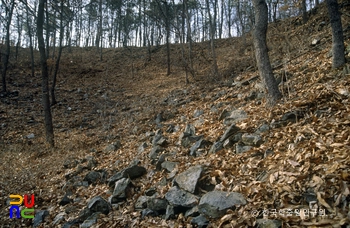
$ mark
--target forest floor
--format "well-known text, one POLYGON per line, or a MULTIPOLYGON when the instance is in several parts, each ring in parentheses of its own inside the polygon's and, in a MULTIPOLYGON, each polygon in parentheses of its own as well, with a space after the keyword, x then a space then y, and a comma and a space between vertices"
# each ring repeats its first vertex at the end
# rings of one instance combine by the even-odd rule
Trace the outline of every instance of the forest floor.
MULTIPOLYGON (((176 152, 168 160, 178 162, 177 173, 181 172, 191 165, 201 164, 207 167, 202 177, 219 189, 227 191, 239 191, 249 202, 236 210, 231 210, 222 219, 210 219, 210 227, 236 227, 255 226, 258 218, 264 218, 263 210, 308 208, 304 195, 312 188, 317 200, 317 209, 325 208, 325 215, 307 217, 303 215, 272 218, 281 221, 283 227, 340 227, 349 223, 350 181, 350 66, 335 70, 331 69, 331 31, 326 9, 322 3, 320 8, 311 12, 309 22, 303 26, 300 17, 270 24, 268 38, 269 52, 276 77, 285 78, 279 86, 284 98, 273 108, 266 107, 264 97, 260 100, 251 95, 263 91, 255 64, 251 35, 246 33, 245 37, 215 40, 221 78, 214 78, 208 42, 193 43, 193 62, 196 76, 189 76, 190 83, 186 84, 180 44, 171 45, 171 74, 166 76, 166 46, 152 47, 151 60, 146 48, 129 48, 103 49, 102 62, 96 48, 64 48, 56 91, 58 103, 52 107, 55 138, 55 148, 46 145, 41 102, 41 82, 39 61, 36 61, 36 76, 31 79, 29 53, 28 49, 20 49, 18 61, 11 59, 8 81, 9 96, 0 98, 0 227, 29 227, 32 221, 27 219, 8 219, 8 198, 10 194, 35 194, 35 210, 47 210, 51 213, 40 227, 52 227, 52 222, 58 213, 64 212, 65 222, 75 218, 91 198, 98 195, 108 198, 111 193, 106 183, 77 188, 75 195, 80 200, 62 207, 58 204, 65 194, 66 175, 76 170, 63 168, 67 161, 85 161, 91 155, 97 162, 96 170, 106 169, 109 175, 128 166, 133 160, 138 159, 147 172, 145 176, 133 181, 135 194, 131 196, 120 206, 107 215, 101 215, 94 227, 191 227, 189 218, 182 216, 167 221, 159 217, 148 217, 141 220, 140 213, 133 206, 139 195, 168 175, 165 171, 157 171, 148 156, 149 147, 139 154, 138 149, 143 142, 149 142, 148 135, 160 128, 164 133, 171 124, 179 130, 167 135, 168 145, 165 152, 176 152), (241 154, 235 154, 233 148, 225 148, 217 153, 205 153, 198 157, 190 156, 187 149, 176 144, 187 123, 195 124, 197 134, 203 135, 208 141, 215 142, 224 132, 227 127, 219 118, 223 110, 244 110, 250 117, 237 123, 242 132, 250 133, 264 124, 272 125, 288 112, 302 113, 297 121, 281 127, 272 128, 262 135, 265 143, 241 154), (117 141, 122 145, 117 151, 106 151, 105 147, 117 141), (160 127, 155 121, 160 113, 164 117, 160 127), (201 109, 204 113, 196 118, 193 113, 201 109), (315 38, 320 42, 316 45, 310 45, 315 38), (272 156, 265 156, 267 151, 272 151, 272 156), (259 216, 253 213, 258 210, 259 216)), ((346 47, 350 47, 350 17, 344 13, 343 20, 346 47)), ((170 187, 170 183, 157 189, 161 195, 170 187)), ((343 11, 350 12, 348 5, 343 11)), ((87 174, 88 170, 84 170, 81 175, 87 174)))

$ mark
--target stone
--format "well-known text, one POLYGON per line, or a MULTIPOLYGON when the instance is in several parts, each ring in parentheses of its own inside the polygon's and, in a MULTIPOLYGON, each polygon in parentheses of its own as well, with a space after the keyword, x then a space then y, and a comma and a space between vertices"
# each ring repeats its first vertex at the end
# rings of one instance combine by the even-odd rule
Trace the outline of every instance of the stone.
POLYGON ((313 39, 311 43, 312 46, 317 46, 315 45, 320 44, 320 40, 318 39, 313 39))
POLYGON ((201 139, 197 141, 190 149, 190 155, 192 156, 196 156, 197 154, 197 150, 211 144, 210 142, 203 139, 201 139))
POLYGON ((215 153, 223 149, 223 142, 219 141, 217 142, 215 142, 211 147, 209 151, 209 153, 215 153))
POLYGON ((220 139, 220 142, 224 142, 226 139, 235 134, 239 132, 241 129, 234 124, 232 124, 224 133, 220 139))
POLYGON ((32 133, 31 133, 26 136, 28 140, 29 139, 34 139, 35 135, 32 133))
POLYGON ((168 172, 172 172, 176 167, 178 164, 178 162, 164 161, 161 165, 162 168, 167 170, 168 172))
POLYGON ((167 205, 165 216, 165 220, 173 219, 175 218, 175 214, 174 207, 171 205, 167 205))
POLYGON ((150 159, 156 159, 159 153, 163 152, 165 150, 159 146, 154 146, 151 150, 148 156, 149 156, 150 159))
POLYGON ((191 167, 185 171, 177 175, 174 181, 179 187, 191 193, 194 193, 197 183, 200 177, 203 170, 203 167, 200 165, 196 165, 198 166, 191 167))
POLYGON ((260 135, 256 134, 250 134, 246 133, 242 135, 242 143, 246 145, 247 146, 259 147, 263 142, 263 141, 260 135))
POLYGON ((147 201, 148 201, 150 197, 146 196, 140 196, 137 200, 135 204, 135 209, 143 209, 147 207, 147 201))
POLYGON ((97 220, 100 214, 100 212, 96 212, 98 213, 94 213, 85 220, 80 226, 80 228, 89 228, 95 224, 96 222, 97 224, 97 220))
POLYGON ((254 132, 257 134, 263 133, 269 131, 270 129, 269 125, 267 124, 263 124, 254 132))
POLYGON ((153 211, 155 211, 159 214, 164 214, 166 211, 168 204, 166 200, 165 199, 155 198, 149 198, 149 200, 147 202, 147 208, 153 211))
POLYGON ((72 202, 73 201, 69 198, 68 197, 66 194, 59 203, 60 206, 63 206, 68 204, 72 202))
POLYGON ((53 220, 52 225, 54 225, 54 226, 65 220, 65 217, 64 219, 65 214, 66 213, 62 212, 58 214, 57 214, 53 220))
POLYGON ((199 215, 199 216, 193 218, 192 217, 191 224, 195 224, 198 228, 206 228, 209 224, 209 220, 203 215, 199 215))
POLYGON ((45 210, 41 210, 36 212, 35 211, 35 215, 33 221, 33 227, 37 227, 41 224, 39 223, 43 223, 45 219, 49 214, 49 211, 45 210))
MULTIPOLYGON (((243 110, 238 110, 240 109, 232 111, 228 117, 226 119, 225 117, 226 123, 230 122, 232 124, 245 119, 248 117, 247 113, 243 110)), ((228 123, 227 125, 229 125, 228 123)))
POLYGON ((243 145, 239 143, 237 143, 236 146, 235 150, 236 154, 240 154, 250 150, 252 147, 253 146, 247 146, 243 144, 243 145))
POLYGON ((163 137, 162 132, 160 129, 158 129, 155 134, 152 141, 152 145, 155 146, 164 146, 168 143, 167 142, 166 138, 163 137))
POLYGON ((145 142, 141 144, 138 148, 138 153, 141 153, 145 151, 145 150, 148 146, 149 145, 145 142))
POLYGON ((126 191, 130 183, 131 182, 129 178, 124 178, 120 180, 119 180, 115 183, 115 187, 112 195, 109 199, 109 203, 111 204, 115 204, 124 201, 126 198, 126 191))
POLYGON ((141 216, 142 220, 144 217, 149 216, 155 217, 159 215, 157 212, 153 211, 148 208, 147 208, 143 210, 142 209, 141 216))
POLYGON ((262 228, 278 228, 282 227, 282 222, 278 220, 261 219, 257 219, 256 221, 257 227, 262 228))
POLYGON ((176 186, 170 188, 166 194, 165 193, 165 197, 172 206, 192 207, 198 204, 198 197, 188 192, 183 190, 176 186))
POLYGON ((100 180, 101 176, 99 172, 94 171, 90 171, 84 178, 83 181, 87 181, 89 185, 92 184, 98 184, 96 183, 100 180))
POLYGON ((219 218, 225 215, 228 209, 234 209, 238 205, 245 205, 247 202, 242 194, 235 192, 213 191, 207 193, 201 197, 198 207, 200 213, 207 216, 214 218, 219 218))
POLYGON ((100 196, 95 196, 88 202, 88 206, 89 210, 93 213, 98 212, 100 212, 106 215, 109 213, 111 208, 107 201, 100 196))
POLYGON ((196 118, 204 114, 204 111, 202 110, 195 110, 193 116, 195 118, 196 118))
POLYGON ((200 215, 198 208, 198 206, 196 206, 186 211, 185 216, 186 217, 195 217, 199 215, 200 215))
POLYGON ((225 110, 222 111, 219 117, 219 121, 220 121, 230 116, 230 112, 225 109, 225 110))

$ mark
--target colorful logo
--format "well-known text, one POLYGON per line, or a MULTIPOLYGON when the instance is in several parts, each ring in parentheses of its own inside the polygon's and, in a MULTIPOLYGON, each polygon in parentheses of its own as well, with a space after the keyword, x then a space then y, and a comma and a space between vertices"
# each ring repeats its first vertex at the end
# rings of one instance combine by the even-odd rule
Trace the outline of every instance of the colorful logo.
POLYGON ((34 218, 34 194, 31 195, 31 198, 29 202, 28 199, 28 194, 24 195, 24 199, 23 201, 23 197, 20 195, 10 195, 10 199, 17 199, 16 201, 12 201, 11 200, 10 205, 14 205, 10 207, 9 212, 10 219, 14 218, 13 217, 14 212, 17 218, 21 218, 29 219, 34 218), (21 210, 19 206, 22 205, 22 202, 24 201, 24 206, 27 208, 23 208, 21 210))

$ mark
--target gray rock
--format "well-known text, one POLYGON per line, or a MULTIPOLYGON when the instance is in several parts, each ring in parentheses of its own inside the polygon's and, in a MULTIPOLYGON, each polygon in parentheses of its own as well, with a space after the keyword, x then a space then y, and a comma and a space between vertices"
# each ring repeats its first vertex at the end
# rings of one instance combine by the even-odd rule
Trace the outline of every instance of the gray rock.
POLYGON ((59 203, 60 206, 63 206, 68 204, 72 202, 73 201, 69 198, 68 197, 66 194, 59 203))
POLYGON ((64 215, 65 217, 65 213, 64 212, 60 212, 62 213, 57 214, 53 220, 52 225, 56 225, 61 222, 65 220, 64 215))
POLYGON ((257 219, 256 223, 258 228, 278 228, 282 227, 282 222, 278 220, 259 219, 257 219))
POLYGON ((69 159, 71 158, 65 160, 63 165, 65 169, 75 168, 79 163, 76 159, 69 159))
POLYGON ((36 136, 32 133, 29 134, 25 137, 28 139, 34 139, 35 137, 36 136))
POLYGON ((114 144, 110 144, 106 146, 104 150, 104 152, 112 152, 116 150, 117 150, 114 144))
POLYGON ((200 215, 198 208, 198 206, 196 206, 186 211, 185 216, 186 217, 195 217, 199 215, 200 215))
POLYGON ((80 212, 78 218, 78 220, 83 221, 87 219, 87 218, 93 214, 88 207, 86 207, 81 211, 80 212))
POLYGON ((123 178, 127 178, 134 179, 140 177, 148 172, 147 171, 144 167, 134 164, 130 166, 115 174, 107 180, 110 187, 113 187, 117 181, 123 178))
POLYGON ((175 218, 175 214, 174 207, 172 205, 168 205, 166 209, 165 218, 165 220, 173 219, 175 218))
POLYGON ((159 215, 156 211, 153 211, 148 208, 147 208, 143 210, 142 209, 141 216, 142 220, 144 217, 149 216, 155 217, 159 215))
POLYGON ((124 178, 120 180, 119 180, 115 183, 115 187, 112 195, 109 199, 109 203, 114 204, 124 201, 126 198, 126 191, 130 183, 131 182, 129 178, 124 178))
POLYGON ((240 130, 241 129, 234 124, 232 124, 225 132, 221 138, 220 137, 220 142, 223 142, 231 136, 239 132, 240 130))
POLYGON ((193 117, 196 118, 202 115, 204 112, 203 110, 195 110, 194 113, 193 117))
POLYGON ((250 150, 252 147, 253 146, 246 146, 239 143, 236 144, 236 150, 235 148, 236 154, 238 154, 243 153, 250 150))
POLYGON ((219 218, 225 215, 227 210, 230 209, 234 209, 238 205, 245 205, 247 202, 243 196, 242 194, 235 192, 213 191, 207 193, 201 197, 198 207, 200 213, 213 218, 219 218))
POLYGON ((152 187, 150 188, 145 191, 145 195, 148 196, 152 196, 157 193, 157 189, 154 187, 152 187))
POLYGON ((226 148, 232 147, 234 144, 240 141, 241 141, 242 137, 242 132, 241 134, 240 132, 236 134, 231 136, 223 142, 223 147, 226 148))
POLYGON ((181 133, 180 138, 181 145, 184 147, 188 147, 193 143, 203 138, 203 135, 195 136, 186 136, 186 134, 185 133, 181 133))
POLYGON ((196 153, 199 148, 204 148, 206 146, 211 144, 210 142, 203 139, 201 139, 197 141, 190 149, 190 155, 192 156, 196 156, 196 153))
POLYGON ((166 138, 164 138, 161 130, 159 128, 156 132, 154 138, 153 136, 152 145, 155 146, 164 146, 168 143, 167 142, 166 138))
POLYGON ((198 166, 191 167, 185 171, 177 175, 175 179, 175 183, 181 188, 191 193, 194 193, 197 183, 200 177, 203 170, 203 167, 200 165, 196 165, 198 166))
POLYGON ((161 167, 165 169, 169 172, 171 172, 175 169, 178 164, 178 162, 164 161, 161 165, 161 167))
POLYGON ((110 206, 107 201, 100 196, 95 196, 95 197, 91 199, 88 203, 88 208, 92 213, 96 212, 100 212, 106 215, 110 212, 110 206))
POLYGON ((181 189, 176 186, 170 188, 168 192, 165 195, 165 197, 171 205, 176 206, 188 207, 192 207, 198 204, 198 197, 188 192, 181 189))
POLYGON ((164 214, 166 211, 168 204, 166 200, 165 199, 155 198, 149 198, 149 200, 147 202, 147 208, 153 211, 155 211, 159 214, 164 214))
POLYGON ((163 152, 165 150, 159 146, 154 146, 151 150, 148 156, 149 156, 150 159, 156 159, 159 153, 163 152))
POLYGON ((205 216, 201 215, 200 215, 196 217, 195 217, 191 220, 191 224, 194 224, 200 228, 205 228, 209 225, 209 221, 205 216))
POLYGON ((84 178, 83 181, 87 181, 89 185, 90 184, 95 184, 100 180, 101 176, 102 175, 98 172, 94 171, 90 171, 84 178))
POLYGON ((219 119, 220 121, 224 119, 225 119, 230 116, 230 112, 225 109, 225 110, 222 111, 219 117, 219 119))
POLYGON ((250 146, 259 147, 263 142, 263 141, 260 135, 256 134, 250 134, 246 133, 242 135, 242 141, 246 146, 250 146))
POLYGON ((246 119, 248 117, 247 113, 243 110, 238 110, 240 109, 236 110, 235 110, 230 113, 230 116, 225 119, 231 119, 229 120, 233 121, 233 123, 246 119))
POLYGON ((80 226, 80 228, 88 228, 92 226, 96 223, 97 223, 97 220, 99 216, 100 212, 95 212, 97 213, 94 213, 85 220, 80 226))
POLYGON ((317 46, 315 45, 320 44, 320 40, 318 39, 313 39, 311 43, 312 46, 317 46))
POLYGON ((144 151, 148 146, 146 142, 142 143, 138 148, 138 153, 140 153, 144 152, 144 151))
POLYGON ((143 209, 147 207, 147 201, 148 201, 150 197, 148 196, 140 196, 137 200, 135 204, 135 209, 143 209))
POLYGON ((49 214, 49 211, 45 210, 39 210, 41 211, 37 211, 35 214, 33 221, 33 227, 37 227, 41 224, 39 223, 43 223, 45 219, 45 216, 46 218, 49 214))
POLYGON ((270 128, 268 124, 262 124, 256 131, 255 133, 258 134, 266 132, 270 130, 270 128))
POLYGON ((184 134, 186 135, 184 136, 194 136, 195 134, 195 127, 193 125, 189 124, 187 124, 185 128, 184 134))
POLYGON ((209 153, 215 153, 223 149, 223 142, 219 141, 217 142, 215 142, 211 147, 209 151, 209 153))

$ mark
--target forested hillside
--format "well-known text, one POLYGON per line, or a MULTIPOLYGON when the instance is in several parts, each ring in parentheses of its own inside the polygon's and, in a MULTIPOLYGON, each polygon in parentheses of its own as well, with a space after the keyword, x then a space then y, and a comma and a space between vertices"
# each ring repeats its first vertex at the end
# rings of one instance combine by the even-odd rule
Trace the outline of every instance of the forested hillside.
MULTIPOLYGON (((260 76, 254 53, 253 36, 247 11, 241 22, 230 32, 223 27, 222 34, 210 37, 210 28, 205 26, 206 37, 191 38, 191 48, 184 38, 177 43, 173 31, 168 46, 165 39, 151 45, 150 39, 122 39, 109 47, 107 36, 98 36, 98 26, 88 41, 84 38, 88 45, 63 44, 55 88, 55 102, 50 98, 54 137, 54 147, 47 142, 42 91, 43 80, 39 49, 33 48, 34 62, 32 77, 31 48, 11 46, 6 78, 7 89, 0 96, 0 227, 248 227, 349 227, 350 135, 350 4, 346 1, 339 1, 343 30, 346 63, 342 67, 332 68, 332 32, 326 2, 309 5, 304 15, 293 8, 274 14, 272 1, 267 1, 270 10, 267 41, 271 65, 278 88, 283 96, 274 106, 268 105, 265 85, 260 76), (34 194, 34 218, 10 218, 10 195, 34 194), (97 36, 104 45, 94 44, 97 36)), ((49 86, 51 89, 60 47, 49 45, 47 62, 49 86)), ((104 15, 119 16, 117 7, 114 13, 103 11, 104 15)), ((218 1, 203 1, 201 9, 218 1)), ((166 5, 166 1, 154 1, 154 7, 166 5)), ((255 13, 249 1, 239 1, 250 6, 252 18, 255 13)), ((169 5, 185 6, 185 1, 173 2, 169 5)), ((166 24, 162 24, 161 33, 166 36, 166 24)), ((5 53, 5 42, 1 47, 1 54, 5 53)), ((63 0, 57 7, 66 7, 63 0)), ((98 12, 98 1, 93 1, 98 12)))

